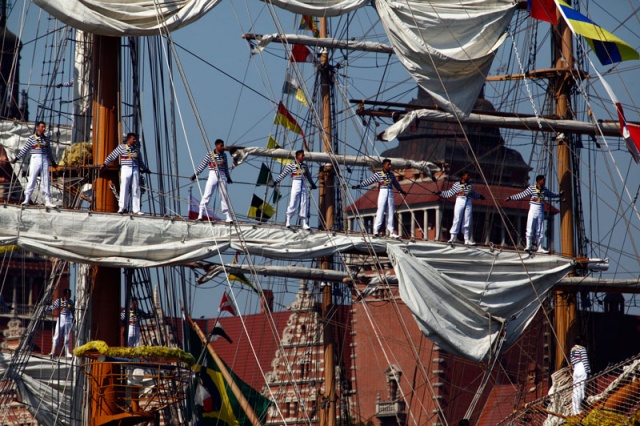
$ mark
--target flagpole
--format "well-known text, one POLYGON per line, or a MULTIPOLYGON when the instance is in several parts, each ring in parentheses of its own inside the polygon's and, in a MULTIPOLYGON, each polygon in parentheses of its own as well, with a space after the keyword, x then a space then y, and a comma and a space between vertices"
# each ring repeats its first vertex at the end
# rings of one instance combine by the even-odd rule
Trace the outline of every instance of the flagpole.
POLYGON ((210 355, 211 355, 223 376, 230 387, 234 395, 253 426, 262 426, 254 411, 236 383, 231 376, 226 366, 210 345, 205 335, 195 321, 193 321, 191 317, 185 313, 185 316, 198 335, 204 345, 206 345, 210 355))

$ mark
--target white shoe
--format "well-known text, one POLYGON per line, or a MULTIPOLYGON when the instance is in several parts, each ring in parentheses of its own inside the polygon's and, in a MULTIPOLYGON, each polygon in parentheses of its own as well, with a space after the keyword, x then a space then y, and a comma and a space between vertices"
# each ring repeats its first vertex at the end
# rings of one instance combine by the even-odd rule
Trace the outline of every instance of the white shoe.
POLYGON ((532 247, 529 243, 525 248, 524 250, 528 252, 530 252, 532 249, 532 247))
POLYGON ((132 214, 135 214, 133 215, 141 216, 145 215, 145 213, 141 211, 139 211, 132 214))
POLYGON ((291 227, 290 223, 290 219, 291 218, 287 217, 285 226, 287 227, 285 228, 289 228, 291 227))
POLYGON ((56 208, 57 206, 49 201, 48 201, 46 202, 45 203, 45 207, 48 208, 56 208))
POLYGON ((550 251, 546 250, 542 247, 538 247, 537 252, 538 253, 548 254, 549 252, 550 251))
POLYGON ((455 243, 457 241, 453 238, 452 237, 449 241, 448 239, 448 243, 451 244, 455 243))
POLYGON ((302 219, 302 229, 306 230, 310 229, 310 226, 308 224, 306 219, 302 219))
POLYGON ((233 219, 231 217, 227 217, 225 220, 226 223, 233 223, 233 219))
POLYGON ((392 233, 390 236, 390 238, 394 239, 398 239, 401 237, 396 233, 392 233))
POLYGON ((29 205, 31 204, 30 200, 26 200, 22 202, 21 205, 29 205))
POLYGON ((124 211, 123 210, 119 210, 118 209, 117 214, 123 215, 124 213, 124 211))
POLYGON ((475 241, 467 240, 466 242, 465 240, 465 245, 471 246, 475 246, 476 244, 476 242, 475 241))
POLYGON ((68 353, 66 354, 66 358, 73 358, 73 355, 68 353))

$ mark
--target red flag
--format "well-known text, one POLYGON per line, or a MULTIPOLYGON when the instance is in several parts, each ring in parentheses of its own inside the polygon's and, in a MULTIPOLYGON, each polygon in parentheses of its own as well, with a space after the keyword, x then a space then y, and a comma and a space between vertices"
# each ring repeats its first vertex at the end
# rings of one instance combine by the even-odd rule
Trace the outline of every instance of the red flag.
POLYGON ((556 11, 556 5, 554 0, 528 0, 528 7, 531 17, 536 19, 545 21, 550 23, 554 25, 558 25, 558 19, 556 11))
POLYGON ((289 58, 290 62, 314 62, 314 57, 311 51, 304 45, 293 44, 292 48, 292 52, 289 58))
POLYGON ((234 305, 232 300, 230 299, 225 291, 223 294, 220 304, 219 308, 219 312, 226 311, 230 313, 235 316, 237 316, 237 311, 234 305))

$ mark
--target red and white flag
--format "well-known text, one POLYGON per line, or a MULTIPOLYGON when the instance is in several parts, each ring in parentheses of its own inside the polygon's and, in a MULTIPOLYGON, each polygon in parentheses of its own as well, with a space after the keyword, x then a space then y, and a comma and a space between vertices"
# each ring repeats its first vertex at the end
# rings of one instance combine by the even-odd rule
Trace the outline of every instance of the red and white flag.
POLYGON ((612 89, 609 85, 599 73, 595 71, 615 106, 617 110, 620 126, 620 132, 625 141, 628 150, 632 156, 636 164, 640 163, 640 126, 632 123, 628 123, 625 118, 622 106, 612 89))
POLYGON ((311 63, 315 62, 315 58, 313 54, 309 48, 305 45, 293 44, 291 50, 291 54, 289 58, 289 62, 311 62, 311 63))
POLYGON ((232 299, 228 297, 226 290, 223 294, 220 304, 219 308, 219 312, 226 311, 230 313, 235 316, 237 316, 237 311, 234 304, 232 299))

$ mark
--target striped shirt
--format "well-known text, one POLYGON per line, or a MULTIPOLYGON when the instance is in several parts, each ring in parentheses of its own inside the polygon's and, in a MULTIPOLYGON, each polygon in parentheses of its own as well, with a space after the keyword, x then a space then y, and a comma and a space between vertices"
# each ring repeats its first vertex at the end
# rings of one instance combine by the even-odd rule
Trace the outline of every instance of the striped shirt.
POLYGON ((109 154, 104 163, 105 166, 116 160, 118 157, 120 160, 120 164, 123 166, 139 167, 141 169, 145 170, 147 168, 143 160, 138 146, 136 144, 132 147, 127 144, 121 144, 109 154))
MULTIPOLYGON (((129 314, 129 319, 128 323, 131 324, 138 325, 141 319, 149 319, 153 318, 153 314, 145 312, 140 309, 130 309, 129 314)), ((127 311, 123 310, 120 316, 121 321, 124 321, 126 312, 127 311)))
POLYGON ((60 315, 68 318, 73 317, 74 313, 74 303, 72 299, 62 299, 60 298, 55 300, 53 304, 46 309, 51 311, 56 309, 60 309, 59 313, 60 315))
POLYGON ((33 134, 28 138, 26 143, 20 151, 16 157, 16 160, 23 158, 29 151, 33 155, 46 155, 50 159, 52 163, 56 163, 55 162, 51 149, 51 145, 50 140, 47 136, 40 136, 33 134))
POLYGON ((286 166, 284 170, 280 174, 274 181, 275 185, 281 181, 289 174, 293 180, 302 180, 304 176, 310 184, 312 181, 312 177, 306 164, 307 163, 301 162, 302 163, 293 162, 286 166))
POLYGON ((559 198, 560 195, 550 191, 545 187, 539 188, 535 185, 531 185, 525 190, 517 194, 508 197, 512 200, 519 200, 523 199, 527 197, 531 197, 530 202, 531 205, 542 205, 546 198, 559 198))
POLYGON ((481 199, 481 195, 474 191, 472 185, 467 183, 457 182, 448 190, 442 191, 440 195, 443 198, 447 198, 451 197, 455 195, 460 197, 461 196, 467 196, 476 199, 481 199))
POLYGON ((582 363, 587 374, 590 374, 591 371, 586 349, 584 346, 578 345, 577 344, 572 347, 570 354, 570 359, 572 366, 576 366, 578 363, 582 363))
POLYGON ((367 179, 363 181, 359 184, 360 187, 364 187, 369 186, 374 183, 379 183, 379 188, 383 189, 384 188, 388 189, 392 189, 392 185, 395 186, 398 191, 402 191, 401 186, 393 173, 389 173, 382 171, 378 171, 371 176, 367 179))
POLYGON ((207 154, 196 170, 195 174, 197 175, 201 173, 209 165, 209 170, 213 170, 218 169, 219 173, 224 173, 228 181, 231 179, 229 174, 227 156, 225 151, 219 152, 215 151, 208 152, 207 154))

